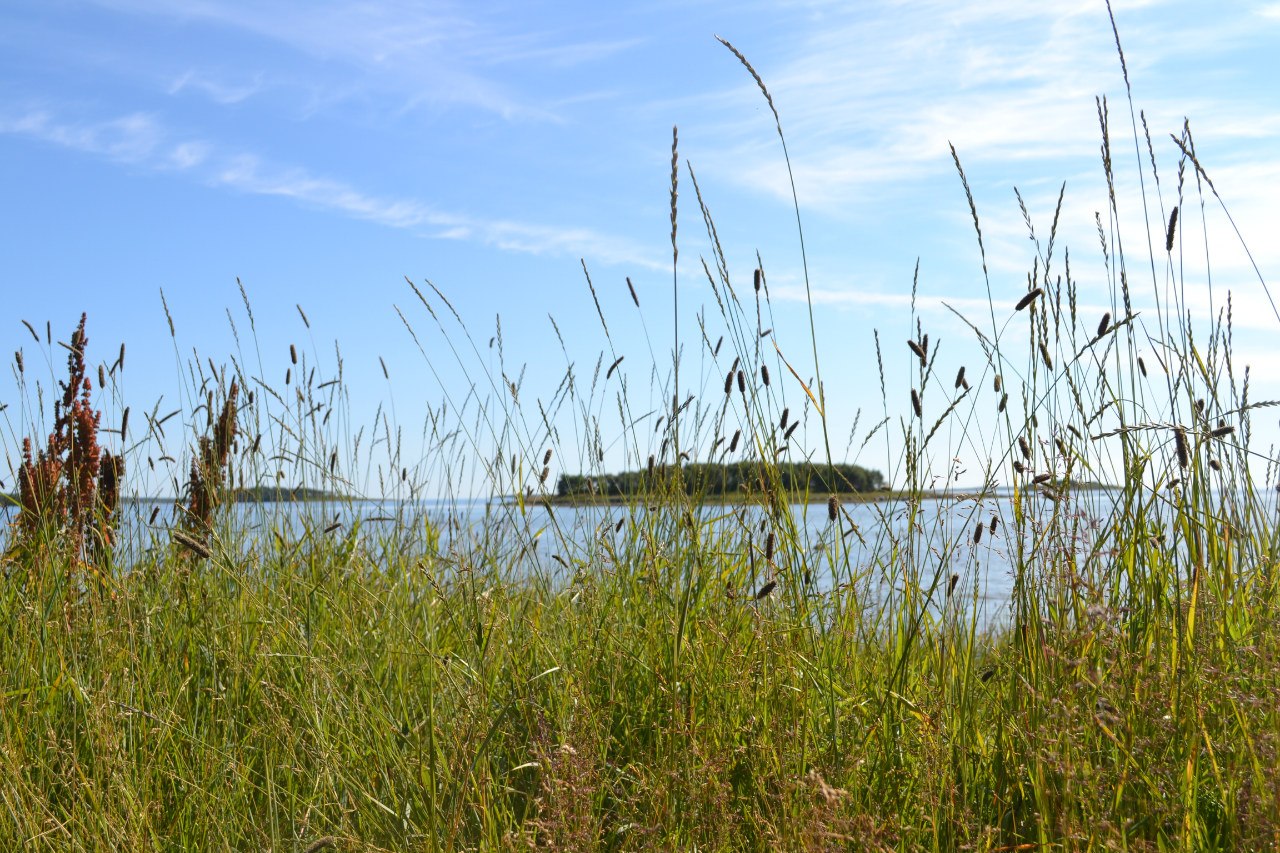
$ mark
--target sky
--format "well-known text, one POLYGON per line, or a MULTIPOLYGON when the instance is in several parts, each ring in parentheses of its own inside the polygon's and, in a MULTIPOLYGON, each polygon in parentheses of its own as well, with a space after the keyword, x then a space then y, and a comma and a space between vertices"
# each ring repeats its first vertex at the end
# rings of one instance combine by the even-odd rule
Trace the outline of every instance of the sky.
MULTIPOLYGON (((1110 228, 1096 97, 1107 97, 1125 260, 1146 333, 1158 337, 1159 296, 1178 281, 1199 334, 1231 295, 1236 362, 1251 364, 1252 399, 1280 398, 1273 334, 1280 324, 1263 283, 1280 280, 1280 88, 1280 3, 1164 0, 1114 0, 1114 14, 1136 107, 1146 117, 1161 183, 1156 188, 1146 150, 1137 151, 1113 27, 1103 0, 946 0, 600 3, 214 0, 14 0, 0 8, 0 249, 6 281, 3 345, 26 361, 0 378, 8 486, 23 436, 48 430, 47 402, 79 314, 88 312, 89 362, 110 365, 125 342, 126 364, 95 397, 110 424, 130 407, 134 490, 152 495, 170 489, 202 421, 199 373, 238 362, 249 376, 282 390, 286 372, 316 369, 315 385, 343 373, 342 440, 389 412, 408 461, 432 454, 428 412, 491 395, 501 373, 519 385, 526 444, 556 446, 555 472, 584 470, 581 412, 599 417, 607 470, 631 465, 649 449, 624 442, 611 386, 588 386, 618 356, 637 417, 669 403, 672 341, 682 340, 684 387, 715 401, 725 368, 700 350, 700 315, 712 341, 726 329, 701 263, 716 266, 691 179, 712 215, 734 287, 748 301, 758 252, 770 290, 772 336, 795 376, 768 354, 787 404, 802 409, 817 350, 835 456, 892 470, 914 374, 905 341, 923 330, 940 346, 931 415, 941 414, 957 364, 979 371, 973 332, 947 305, 990 332, 994 305, 1003 324, 1038 257, 1014 189, 1021 194, 1043 255, 1061 190, 1054 274, 1069 249, 1082 317, 1097 318, 1114 307, 1095 214, 1110 228), (1185 118, 1215 191, 1200 205, 1189 173, 1182 234, 1174 259, 1163 250, 1164 218, 1177 199, 1177 147, 1185 118), (802 256, 789 174, 770 109, 750 75, 715 36, 726 38, 746 55, 769 89, 785 134, 805 238, 802 256), (586 402, 550 417, 559 438, 545 441, 535 401, 550 405, 570 364, 586 402), (670 192, 673 126, 678 128, 678 261, 673 275, 670 192), (981 222, 987 277, 950 145, 960 158, 981 222), (863 433, 888 413, 887 445, 860 450, 863 433), (176 412, 161 442, 148 435, 143 414, 176 412), (886 408, 877 374, 876 331, 889 390, 886 408), (405 279, 429 295, 438 324, 405 279)), ((494 451, 471 411, 465 436, 478 456, 494 451)), ((981 479, 977 448, 957 447, 969 479, 981 479)), ((1255 434, 1264 451, 1277 426, 1264 409, 1255 434)), ((796 442, 817 451, 823 439, 811 419, 796 442)), ((347 473, 360 489, 377 491, 368 469, 347 473)), ((456 489, 485 492, 473 470, 456 489)))

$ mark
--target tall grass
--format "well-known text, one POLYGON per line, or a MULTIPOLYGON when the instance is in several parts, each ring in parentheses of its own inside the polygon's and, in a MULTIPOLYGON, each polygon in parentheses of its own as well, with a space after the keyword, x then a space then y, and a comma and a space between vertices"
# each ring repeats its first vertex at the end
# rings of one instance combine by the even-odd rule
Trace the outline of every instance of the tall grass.
MULTIPOLYGON (((489 358, 441 289, 410 283, 413 305, 397 312, 432 374, 460 367, 474 392, 442 399, 423 424, 423 458, 408 460, 391 399, 365 430, 353 426, 341 366, 290 342, 287 366, 264 354, 245 295, 249 334, 226 365, 187 363, 181 433, 159 408, 140 418, 146 445, 124 427, 99 426, 135 471, 170 465, 175 506, 155 516, 75 515, 53 500, 24 507, 6 541, 0 601, 5 666, 0 673, 0 837, 10 849, 870 849, 1258 849, 1280 845, 1280 602, 1276 571, 1275 458, 1250 446, 1254 412, 1247 369, 1232 360, 1231 297, 1204 337, 1188 316, 1177 229, 1211 183, 1184 128, 1172 188, 1135 117, 1133 167, 1143 174, 1151 268, 1131 270, 1120 237, 1109 105, 1098 102, 1108 209, 1098 223, 1112 306, 1106 317, 1084 316, 1066 252, 1056 246, 1057 212, 1018 301, 991 300, 989 317, 964 318, 982 362, 951 363, 920 318, 908 346, 876 347, 884 416, 853 431, 846 457, 880 442, 902 448, 888 472, 898 491, 876 504, 877 524, 856 523, 843 497, 807 493, 782 476, 779 460, 832 465, 824 383, 804 378, 804 348, 773 339, 773 308, 763 263, 745 281, 732 276, 694 170, 684 164, 710 248, 701 265, 711 300, 698 317, 697 345, 678 335, 671 362, 647 334, 650 365, 624 360, 585 264, 604 343, 593 369, 582 374, 566 353, 561 383, 548 399, 531 399, 496 327, 489 358), (553 502, 556 466, 602 478, 609 447, 648 478, 624 503, 571 508, 553 502), (284 514, 231 512, 230 487, 303 485, 348 496, 289 524, 284 514), (991 547, 1006 551, 1015 576, 1006 617, 987 621, 978 601, 991 547), (718 504, 693 462, 758 461, 739 504, 718 504), (985 460, 981 489, 955 489, 950 461, 960 453, 985 460), (911 387, 887 387, 885 359, 912 362, 911 387), (826 500, 826 526, 807 528, 794 507, 826 500), (356 501, 362 483, 395 500, 374 511, 356 501), (1141 285, 1159 309, 1139 316, 1132 305, 1141 285), (503 496, 477 512, 464 498, 474 492, 503 496), (1159 365, 1138 354, 1154 328, 1159 365), (283 386, 263 377, 284 366, 283 386)), ((11 459, 24 434, 37 435, 43 394, 18 357, 21 419, 5 440, 11 459)), ((979 213, 957 154, 956 167, 986 264, 979 213)), ((672 232, 674 262, 678 160, 673 145, 672 232)), ((111 411, 130 411, 114 392, 99 391, 111 411)), ((124 354, 99 376, 111 389, 124 354)), ((86 356, 83 327, 69 348, 86 356)))

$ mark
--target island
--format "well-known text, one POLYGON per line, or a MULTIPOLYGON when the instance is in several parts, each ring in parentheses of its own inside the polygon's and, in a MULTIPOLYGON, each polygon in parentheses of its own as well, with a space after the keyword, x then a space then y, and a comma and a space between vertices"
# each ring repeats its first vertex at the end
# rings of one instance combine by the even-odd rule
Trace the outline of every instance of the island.
MULTIPOLYGON (((881 472, 849 464, 826 465, 790 462, 766 464, 758 462, 731 463, 691 463, 680 466, 679 476, 685 490, 706 499, 731 501, 749 499, 753 493, 761 494, 768 488, 779 488, 785 492, 817 495, 883 493, 889 488, 881 472)), ((601 475, 562 474, 557 481, 555 498, 559 503, 589 500, 620 500, 659 493, 675 482, 676 471, 673 466, 656 466, 645 470, 601 475)))
POLYGON ((341 501, 346 499, 344 495, 319 489, 304 487, 257 486, 253 487, 235 489, 231 496, 235 503, 310 502, 341 501))

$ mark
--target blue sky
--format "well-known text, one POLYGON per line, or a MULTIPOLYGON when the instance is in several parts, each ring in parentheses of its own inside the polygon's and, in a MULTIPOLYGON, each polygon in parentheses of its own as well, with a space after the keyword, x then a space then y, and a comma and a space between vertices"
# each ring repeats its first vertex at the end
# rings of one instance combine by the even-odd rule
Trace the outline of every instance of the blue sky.
MULTIPOLYGON (((694 167, 738 287, 748 289, 758 250, 770 280, 776 339, 801 376, 813 376, 804 286, 788 180, 769 110, 748 74, 713 36, 727 37, 749 57, 772 91, 788 139, 806 234, 810 277, 837 456, 858 408, 882 416, 872 330, 881 332, 891 387, 909 381, 910 281, 919 259, 918 317, 957 365, 976 352, 971 335, 943 303, 990 321, 972 222, 947 144, 957 147, 980 211, 993 292, 1002 303, 1017 301, 1035 254, 1013 191, 1019 188, 1043 241, 1062 182, 1067 186, 1060 226, 1088 317, 1110 309, 1094 214, 1106 210, 1095 95, 1110 98, 1126 252, 1140 306, 1151 306, 1151 280, 1124 86, 1105 4, 1093 1, 657 2, 645 4, 108 0, 12 2, 0 9, 0 176, 8 351, 24 348, 30 382, 25 400, 9 372, 0 381, 11 467, 18 437, 31 429, 36 379, 49 386, 54 367, 20 320, 66 340, 81 311, 88 311, 92 361, 112 361, 122 340, 129 351, 120 386, 101 400, 109 412, 193 409, 190 356, 224 365, 237 350, 252 351, 237 277, 252 303, 264 379, 282 385, 292 342, 323 375, 333 374, 339 342, 354 423, 370 423, 380 402, 393 408, 412 446, 428 406, 463 398, 482 361, 461 368, 404 279, 434 282, 466 321, 483 353, 499 314, 510 373, 527 363, 525 399, 550 399, 569 359, 585 383, 606 342, 582 274, 585 260, 633 386, 657 404, 647 365, 670 358, 672 286, 668 194, 672 125, 680 130, 680 335, 692 350, 701 308, 715 332, 715 303, 697 259, 711 256, 683 161, 694 167), (397 316, 396 305, 416 328, 434 373, 397 316), (629 275, 642 303, 643 325, 626 290, 629 275), (162 288, 176 329, 171 340, 160 296, 162 288), (567 338, 563 353, 547 315, 567 338)), ((1189 117, 1199 153, 1268 282, 1280 271, 1276 191, 1280 186, 1280 3, 1130 2, 1114 3, 1137 107, 1145 111, 1161 166, 1166 211, 1173 202, 1176 134, 1189 117)), ((1229 225, 1211 199, 1186 232, 1187 302, 1198 321, 1211 315, 1200 234, 1207 234, 1217 302, 1232 291, 1237 360, 1254 365, 1253 398, 1280 397, 1272 336, 1279 323, 1229 225)), ((166 489, 164 465, 136 488, 153 493, 166 489)), ((566 435, 556 465, 578 469, 566 435)), ((909 405, 900 392, 889 400, 895 420, 909 405)), ((883 469, 884 450, 859 460, 883 469)), ((625 462, 615 444, 607 468, 625 462)))

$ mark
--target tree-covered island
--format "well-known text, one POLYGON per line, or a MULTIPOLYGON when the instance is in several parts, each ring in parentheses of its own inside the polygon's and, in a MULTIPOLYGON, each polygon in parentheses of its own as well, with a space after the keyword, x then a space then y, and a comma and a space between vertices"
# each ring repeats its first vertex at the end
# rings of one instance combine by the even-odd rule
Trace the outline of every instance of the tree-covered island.
MULTIPOLYGON (((686 489, 709 498, 737 499, 762 490, 766 482, 789 492, 827 495, 880 492, 889 487, 881 472, 849 464, 825 465, 789 462, 765 464, 758 462, 694 463, 681 466, 681 476, 686 489)), ((659 478, 672 478, 674 471, 671 467, 602 475, 560 475, 555 493, 559 499, 622 498, 651 494, 659 478)))

